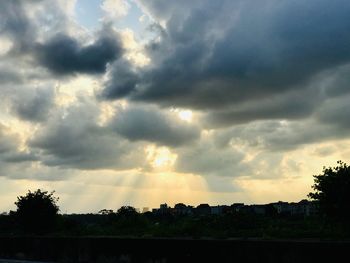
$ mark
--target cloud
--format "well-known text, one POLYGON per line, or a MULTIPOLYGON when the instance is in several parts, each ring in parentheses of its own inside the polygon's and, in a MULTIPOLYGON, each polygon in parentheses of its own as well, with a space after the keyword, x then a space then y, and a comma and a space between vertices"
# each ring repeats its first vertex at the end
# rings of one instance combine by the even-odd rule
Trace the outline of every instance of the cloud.
POLYGON ((337 105, 333 102, 325 103, 325 105, 318 108, 310 118, 304 120, 284 121, 267 120, 263 121, 258 121, 247 124, 243 124, 217 131, 215 140, 217 144, 224 148, 230 145, 242 145, 246 147, 255 149, 255 151, 270 152, 279 152, 281 153, 294 150, 310 144, 338 140, 348 138, 350 129, 348 118, 347 102, 350 97, 346 97, 341 101, 337 100, 337 105))
POLYGON ((75 2, 73 1, 68 5, 65 0, 56 1, 52 3, 48 1, 39 0, 21 1, 16 0, 12 1, 2 1, 0 4, 0 32, 11 41, 12 46, 9 52, 8 56, 17 57, 17 59, 30 56, 34 57, 40 65, 44 66, 56 75, 71 75, 79 73, 96 74, 105 72, 106 65, 122 55, 122 49, 118 34, 108 25, 103 26, 101 30, 92 34, 94 41, 87 40, 87 33, 80 27, 75 24, 72 19, 72 12, 75 2))
POLYGON ((42 89, 37 88, 33 90, 35 91, 29 90, 22 90, 13 98, 12 103, 12 109, 21 119, 31 121, 37 122, 41 122, 46 121, 49 116, 50 111, 54 106, 54 94, 53 90, 48 88, 42 89))
POLYGON ((226 122, 235 122, 274 118, 296 119, 309 117, 314 108, 313 103, 304 98, 297 102, 296 109, 291 110, 292 104, 284 106, 288 94, 308 89, 315 77, 325 71, 337 68, 348 63, 350 59, 350 37, 347 33, 350 23, 347 19, 350 5, 347 1, 302 1, 282 2, 273 0, 261 1, 183 1, 182 4, 156 1, 139 1, 144 9, 158 22, 161 29, 160 37, 147 45, 147 55, 151 61, 149 65, 138 72, 128 75, 127 85, 118 82, 118 78, 110 79, 106 84, 104 96, 109 99, 128 98, 132 100, 154 102, 164 106, 173 106, 194 108, 202 110, 236 108, 223 114, 231 116, 218 116, 226 122), (266 104, 279 104, 271 105, 266 110, 266 104))
POLYGON ((135 89, 139 78, 138 75, 138 70, 128 61, 124 59, 121 59, 115 62, 114 62, 110 70, 107 75, 107 80, 105 84, 105 88, 99 92, 98 97, 102 99, 106 98, 110 100, 117 98, 122 97, 128 94, 135 89))
POLYGON ((104 0, 101 6, 101 8, 107 15, 108 16, 113 19, 117 19, 125 16, 128 14, 130 7, 130 5, 128 1, 124 0, 104 0))
POLYGON ((176 147, 184 145, 188 145, 196 141, 200 136, 200 130, 198 126, 183 121, 174 114, 168 113, 152 106, 144 107, 130 107, 117 111, 116 116, 111 125, 117 133, 131 141, 146 141, 155 143, 161 145, 176 147))
POLYGON ((310 116, 318 105, 320 103, 322 103, 323 99, 317 91, 313 90, 304 90, 306 91, 292 92, 279 96, 273 96, 256 101, 238 105, 234 104, 232 106, 222 110, 213 110, 204 116, 204 124, 209 127, 214 128, 229 126, 260 120, 286 119, 293 120, 303 119, 310 116), (312 100, 309 98, 313 95, 312 100))
POLYGON ((106 69, 107 64, 120 57, 122 53, 122 49, 118 39, 114 33, 108 30, 107 32, 103 32, 92 44, 83 45, 73 38, 64 34, 58 34, 46 42, 37 45, 36 50, 36 55, 40 63, 54 73, 58 75, 66 75, 80 73, 94 74, 103 73, 106 69))
POLYGON ((221 148, 216 145, 211 137, 203 137, 201 142, 191 147, 188 147, 178 151, 178 157, 176 163, 176 171, 186 173, 191 173, 206 176, 214 176, 235 177, 249 175, 250 171, 249 166, 243 163, 245 154, 234 148, 230 147, 221 148))
POLYGON ((21 75, 16 72, 1 67, 0 70, 0 80, 2 84, 2 85, 20 83, 22 82, 22 78, 21 75))
POLYGON ((324 104, 320 106, 318 110, 315 114, 318 121, 324 124, 328 124, 333 125, 338 129, 338 133, 342 131, 346 132, 350 130, 350 120, 349 122, 350 110, 349 105, 350 95, 344 96, 340 98, 332 99, 327 100, 324 104))
POLYGON ((130 143, 115 135, 109 128, 97 125, 100 111, 97 105, 91 101, 81 98, 75 104, 63 111, 58 111, 55 116, 52 116, 47 124, 32 137, 28 144, 31 148, 39 151, 41 161, 44 165, 49 166, 71 168, 87 170, 92 169, 134 169, 141 166, 144 159, 144 153, 141 146, 130 143))
POLYGON ((73 0, 67 5, 66 0, 60 0, 52 2, 41 0, 30 0, 26 1, 16 0, 11 1, 1 1, 0 6, 0 32, 12 41, 11 55, 28 54, 33 47, 38 37, 51 35, 54 32, 62 32, 67 30, 72 24, 68 16, 68 13, 74 5, 75 1, 73 0))
MULTIPOLYGON (((114 29, 110 20, 127 14, 129 6, 126 1, 104 1, 102 7, 108 14, 100 31, 87 32, 73 20, 74 4, 66 0, 53 3, 46 1, 0 1, 0 33, 7 42, 2 45, 0 70, 1 92, 3 100, 1 107, 1 120, 12 127, 12 132, 0 127, 0 161, 3 175, 11 171, 20 179, 23 170, 33 177, 46 178, 43 174, 52 170, 52 179, 59 178, 58 173, 79 173, 83 170, 136 170, 148 173, 154 172, 145 148, 161 149, 153 161, 165 162, 167 171, 205 176, 213 191, 219 191, 232 178, 244 177, 275 178, 282 175, 281 166, 286 156, 307 145, 349 137, 349 109, 350 37, 348 33, 350 4, 344 0, 330 2, 325 0, 289 1, 266 0, 260 1, 226 0, 216 1, 204 0, 184 1, 139 0, 138 4, 154 24, 150 26, 154 39, 137 42, 138 37, 130 30, 114 29), (192 110, 195 117, 192 122, 182 120, 169 108, 192 110), (54 86, 62 88, 61 103, 55 104, 54 86), (95 75, 88 83, 75 78, 78 74, 95 75), (125 107, 115 107, 119 99, 125 99, 125 107), (216 185, 218 175, 224 178, 216 185), (97 99, 89 97, 96 91, 97 99)), ((329 151, 320 149, 319 155, 336 155, 329 151)), ((234 189, 234 184, 225 190, 234 189)))
MULTIPOLYGON (((27 150, 20 150, 21 142, 20 138, 17 134, 13 133, 10 129, 2 124, 0 124, 0 176, 5 176, 10 177, 13 175, 9 172, 16 166, 22 168, 28 165, 25 163, 35 161, 38 159, 34 153, 27 150)), ((24 177, 26 175, 21 175, 24 177)))
POLYGON ((31 22, 26 12, 26 8, 30 7, 30 5, 34 3, 40 1, 26 1, 15 0, 11 1, 0 1, 0 33, 4 34, 10 38, 15 46, 13 49, 18 48, 20 49, 27 45, 28 43, 33 41, 33 36, 37 33, 31 22))

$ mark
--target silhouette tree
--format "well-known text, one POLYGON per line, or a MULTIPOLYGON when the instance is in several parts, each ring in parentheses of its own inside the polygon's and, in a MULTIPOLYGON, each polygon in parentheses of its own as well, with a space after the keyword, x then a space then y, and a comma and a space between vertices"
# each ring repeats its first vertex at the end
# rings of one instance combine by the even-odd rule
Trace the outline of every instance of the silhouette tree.
POLYGON ((33 192, 29 191, 25 196, 21 196, 17 197, 15 204, 17 208, 15 215, 21 227, 25 232, 30 233, 37 233, 37 234, 50 232, 54 229, 57 219, 59 208, 57 204, 59 198, 54 196, 54 191, 50 193, 39 189, 33 192))
POLYGON ((185 204, 181 203, 176 203, 178 204, 175 204, 174 208, 179 210, 184 209, 188 208, 187 207, 185 204))
POLYGON ((105 215, 109 215, 114 214, 114 211, 111 209, 103 209, 99 211, 98 214, 105 215))
POLYGON ((308 197, 309 196, 313 200, 317 201, 320 207, 321 212, 331 217, 346 218, 350 218, 350 167, 345 163, 339 160, 336 167, 323 168, 323 173, 319 175, 314 175, 314 185, 311 187, 316 191, 309 193, 308 197))
POLYGON ((138 215, 138 214, 135 208, 131 206, 123 206, 117 210, 117 215, 120 216, 128 217, 138 215))

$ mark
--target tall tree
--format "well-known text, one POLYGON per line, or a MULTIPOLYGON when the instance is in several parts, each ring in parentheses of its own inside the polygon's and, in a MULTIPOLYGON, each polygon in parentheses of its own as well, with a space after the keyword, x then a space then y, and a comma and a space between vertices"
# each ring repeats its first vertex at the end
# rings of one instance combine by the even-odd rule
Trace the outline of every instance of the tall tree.
POLYGON ((17 201, 14 203, 17 207, 15 214, 18 221, 20 225, 25 232, 32 233, 46 233, 52 231, 54 228, 56 223, 59 210, 57 203, 59 198, 54 196, 54 192, 48 192, 39 189, 33 192, 29 191, 25 196, 21 196, 17 197, 17 201))
POLYGON ((345 163, 339 160, 336 167, 324 167, 322 174, 318 175, 314 175, 314 184, 312 187, 315 191, 308 194, 309 197, 313 200, 318 202, 321 210, 323 212, 327 215, 332 217, 345 218, 350 218, 350 167, 345 163))

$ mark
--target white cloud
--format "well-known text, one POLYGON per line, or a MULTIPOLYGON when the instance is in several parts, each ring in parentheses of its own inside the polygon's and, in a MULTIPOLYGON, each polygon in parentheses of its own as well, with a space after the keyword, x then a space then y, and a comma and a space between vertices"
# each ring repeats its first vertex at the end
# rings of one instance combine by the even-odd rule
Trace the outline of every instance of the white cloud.
POLYGON ((113 19, 117 19, 123 17, 124 17, 128 14, 130 7, 130 5, 128 1, 124 0, 104 0, 101 6, 101 8, 105 13, 106 11, 107 16, 113 19))
POLYGON ((2 37, 0 37, 0 56, 4 55, 11 49, 13 45, 10 39, 2 37))

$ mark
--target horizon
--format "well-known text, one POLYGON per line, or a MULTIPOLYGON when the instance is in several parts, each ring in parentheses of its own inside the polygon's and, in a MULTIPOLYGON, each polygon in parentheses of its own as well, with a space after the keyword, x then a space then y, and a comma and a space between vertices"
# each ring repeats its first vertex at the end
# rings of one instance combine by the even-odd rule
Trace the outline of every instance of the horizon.
MULTIPOLYGON (((219 204, 203 203, 205 202, 195 204, 191 203, 176 202, 171 204, 164 202, 159 203, 158 206, 147 206, 135 207, 131 205, 127 204, 122 205, 119 207, 107 207, 101 208, 95 211, 89 211, 77 213, 73 211, 69 213, 66 212, 59 208, 59 212, 57 213, 65 215, 74 214, 98 214, 103 210, 112 210, 115 214, 119 208, 123 207, 127 207, 129 206, 135 208, 135 210, 139 213, 145 213, 141 211, 146 208, 149 210, 146 212, 152 212, 153 209, 159 209, 163 204, 167 205, 167 208, 174 209, 176 204, 183 204, 187 206, 188 207, 195 208, 199 206, 200 205, 209 205, 210 207, 227 206, 231 206, 235 204, 242 204, 245 206, 255 206, 253 205, 263 206, 272 204, 276 204, 282 202, 282 203, 295 204, 305 200, 309 202, 315 202, 305 197, 304 199, 291 201, 277 200, 271 202, 265 203, 246 203, 237 201, 234 201, 230 203, 219 204)), ((1 211, 0 214, 6 213, 6 214, 14 210, 9 210, 11 211, 1 211)), ((60 207, 59 204, 59 200, 57 203, 58 207, 60 207)), ((60 197, 54 194, 54 196, 59 198, 60 197)), ((20 195, 25 197, 25 194, 20 195)), ((39 190, 43 190, 45 189, 41 189, 39 190)))
POLYGON ((278 199, 288 202, 305 199, 313 184, 313 176, 322 173, 322 167, 334 167, 339 159, 350 163, 350 78, 350 42, 349 25, 350 2, 345 0, 329 1, 324 0, 294 1, 263 0, 175 1, 149 0, 84 0, 30 1, 0 1, 0 211, 14 210, 16 197, 38 188, 57 193, 61 210, 69 213, 96 212, 100 209, 130 205, 134 207, 156 207, 160 200, 167 204, 186 203, 226 204, 235 201, 250 204, 266 204, 278 199))

